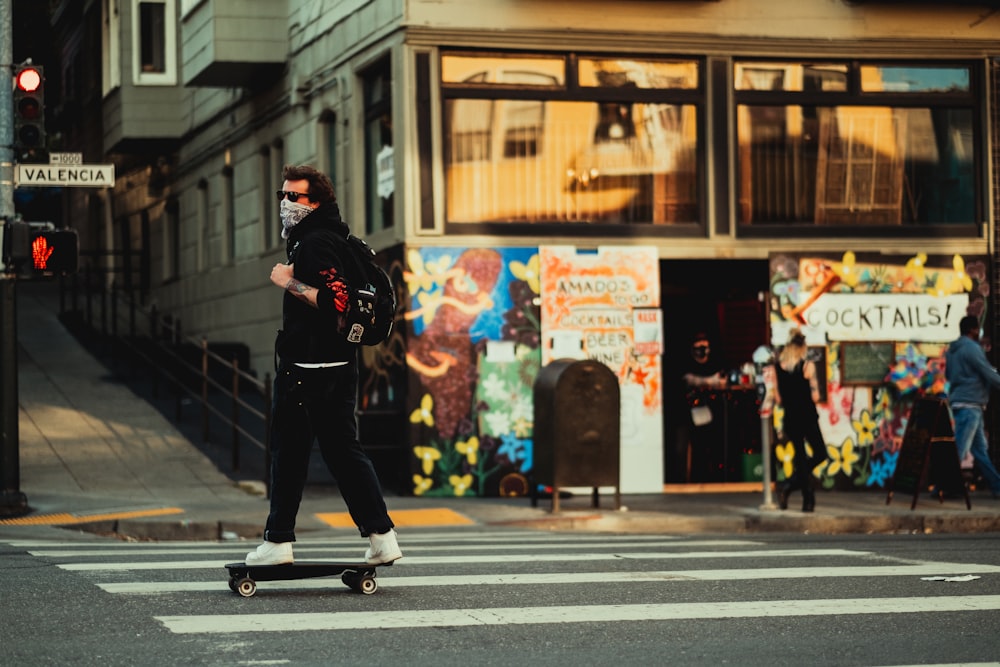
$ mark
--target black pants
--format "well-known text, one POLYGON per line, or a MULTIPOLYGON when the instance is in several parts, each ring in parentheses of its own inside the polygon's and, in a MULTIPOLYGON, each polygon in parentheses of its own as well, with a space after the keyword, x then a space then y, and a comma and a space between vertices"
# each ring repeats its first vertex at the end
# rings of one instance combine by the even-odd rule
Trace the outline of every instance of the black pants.
POLYGON ((794 475, 788 481, 791 489, 803 489, 803 496, 811 496, 813 488, 813 469, 827 458, 825 443, 817 420, 808 420, 801 424, 785 422, 785 434, 793 442, 795 454, 793 460, 794 475), (807 454, 805 447, 806 440, 814 453, 811 457, 807 454))
POLYGON ((320 451, 327 466, 336 481, 352 518, 362 536, 387 531, 394 526, 388 514, 378 479, 370 459, 361 447, 357 437, 356 400, 358 375, 356 363, 352 362, 342 366, 314 369, 301 368, 290 364, 279 367, 273 385, 271 440, 272 451, 270 512, 266 523, 265 540, 276 542, 295 541, 294 527, 306 481, 313 441, 318 440, 320 451))

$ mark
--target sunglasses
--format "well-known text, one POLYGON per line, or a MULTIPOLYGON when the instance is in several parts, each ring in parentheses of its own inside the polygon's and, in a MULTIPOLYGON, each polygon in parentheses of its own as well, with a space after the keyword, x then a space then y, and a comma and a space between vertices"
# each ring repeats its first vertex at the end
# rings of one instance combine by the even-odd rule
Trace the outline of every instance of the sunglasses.
POLYGON ((308 193, 301 193, 289 191, 278 190, 276 192, 277 200, 280 201, 287 197, 292 203, 297 202, 300 197, 304 198, 309 201, 309 197, 308 193))

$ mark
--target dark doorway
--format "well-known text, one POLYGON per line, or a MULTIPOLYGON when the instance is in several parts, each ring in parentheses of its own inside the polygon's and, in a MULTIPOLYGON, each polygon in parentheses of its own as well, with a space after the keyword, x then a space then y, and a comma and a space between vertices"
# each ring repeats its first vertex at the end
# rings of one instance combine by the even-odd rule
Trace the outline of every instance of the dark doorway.
POLYGON ((661 278, 661 300, 664 323, 664 455, 666 483, 687 483, 753 481, 747 470, 748 456, 759 452, 759 419, 756 408, 756 392, 749 388, 727 391, 702 391, 700 396, 693 395, 682 377, 691 364, 691 347, 696 334, 705 334, 710 342, 713 363, 720 366, 727 378, 736 375, 738 384, 740 367, 752 361, 753 350, 768 343, 767 303, 765 299, 769 289, 768 260, 662 260, 660 264, 661 278), (710 424, 694 426, 691 415, 691 402, 700 400, 711 403, 712 420, 710 424))

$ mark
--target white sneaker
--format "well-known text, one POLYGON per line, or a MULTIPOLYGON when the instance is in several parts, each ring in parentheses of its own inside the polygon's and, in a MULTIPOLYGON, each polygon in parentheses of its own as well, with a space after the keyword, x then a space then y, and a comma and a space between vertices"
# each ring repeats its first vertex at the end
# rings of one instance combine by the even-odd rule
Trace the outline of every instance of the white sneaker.
POLYGON ((385 564, 390 563, 401 558, 403 555, 398 545, 395 531, 391 529, 383 534, 377 534, 373 533, 369 535, 371 545, 366 552, 365 557, 367 563, 373 565, 385 564))
POLYGON ((254 550, 248 553, 245 560, 245 564, 258 566, 265 565, 272 565, 291 564, 294 562, 291 542, 279 543, 266 541, 254 550))

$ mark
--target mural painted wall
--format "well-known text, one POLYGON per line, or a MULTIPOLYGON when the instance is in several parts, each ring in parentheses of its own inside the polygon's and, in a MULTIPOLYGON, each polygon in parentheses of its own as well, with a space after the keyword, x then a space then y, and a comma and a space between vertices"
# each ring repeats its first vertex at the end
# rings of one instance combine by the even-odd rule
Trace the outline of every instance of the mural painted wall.
POLYGON ((542 289, 542 365, 559 358, 592 359, 606 364, 619 378, 621 405, 620 490, 625 493, 662 492, 663 476, 662 378, 661 357, 663 336, 660 305, 659 262, 656 249, 651 247, 602 247, 594 251, 580 251, 570 246, 546 246, 540 248, 542 289))
MULTIPOLYGON (((818 408, 828 457, 812 471, 824 488, 884 488, 893 479, 907 417, 917 396, 946 394, 943 354, 948 344, 958 337, 958 322, 966 313, 985 318, 989 285, 985 259, 919 254, 909 257, 845 254, 838 257, 774 255, 770 263, 770 299, 772 344, 777 348, 787 342, 792 327, 802 328, 821 373, 825 372, 825 395, 818 408)), ((779 481, 791 475, 795 449, 781 435, 782 412, 779 405, 773 414, 779 437, 774 448, 779 481)))
POLYGON ((408 293, 406 362, 409 369, 408 404, 413 494, 426 496, 527 495, 533 462, 533 384, 543 363, 566 356, 601 360, 619 376, 622 388, 622 447, 622 492, 662 490, 661 343, 658 266, 655 248, 606 248, 595 254, 579 254, 572 248, 412 248, 407 251, 403 277, 408 293), (545 336, 548 346, 543 353, 543 307, 550 323, 545 336))
POLYGON ((525 495, 529 492, 527 475, 532 466, 533 404, 532 389, 540 365, 539 260, 536 248, 409 248, 404 276, 409 295, 406 318, 409 347, 406 356, 409 373, 409 418, 412 448, 412 493, 425 496, 504 495, 525 495))

